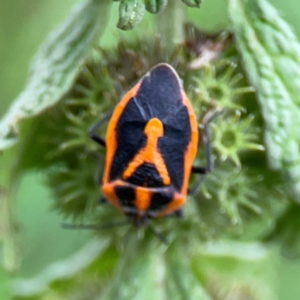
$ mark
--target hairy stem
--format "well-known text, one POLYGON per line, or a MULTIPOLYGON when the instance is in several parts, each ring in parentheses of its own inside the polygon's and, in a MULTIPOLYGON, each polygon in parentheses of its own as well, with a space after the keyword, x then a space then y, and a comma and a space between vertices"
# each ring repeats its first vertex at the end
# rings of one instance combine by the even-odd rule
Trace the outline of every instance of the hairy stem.
POLYGON ((182 42, 184 37, 183 29, 183 25, 185 20, 185 13, 186 9, 184 4, 180 1, 169 0, 167 6, 162 12, 158 14, 157 19, 157 25, 158 31, 161 37, 162 43, 169 50, 173 49, 174 44, 182 42))

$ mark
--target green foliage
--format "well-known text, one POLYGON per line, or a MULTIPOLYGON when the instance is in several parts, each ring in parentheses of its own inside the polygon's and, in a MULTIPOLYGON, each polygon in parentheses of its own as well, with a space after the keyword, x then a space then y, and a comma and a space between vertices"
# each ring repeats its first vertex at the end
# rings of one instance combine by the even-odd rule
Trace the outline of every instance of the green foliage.
MULTIPOLYGON (((239 83, 240 75, 234 74, 235 68, 232 64, 208 67, 203 70, 190 70, 185 62, 192 54, 182 46, 175 49, 173 54, 169 55, 157 40, 155 43, 149 42, 147 46, 140 49, 141 42, 130 44, 120 43, 117 52, 103 50, 83 68, 73 88, 64 98, 59 105, 47 111, 30 126, 29 131, 31 136, 33 128, 39 128, 39 132, 35 132, 34 137, 35 141, 39 146, 32 153, 30 143, 21 144, 23 168, 41 168, 46 170, 49 175, 49 183, 55 199, 54 207, 60 210, 65 216, 80 217, 95 211, 95 200, 98 194, 98 189, 94 188, 94 174, 102 168, 103 158, 98 146, 88 138, 87 131, 90 126, 113 108, 119 96, 111 92, 117 87, 121 87, 123 91, 128 90, 133 82, 137 81, 141 75, 146 73, 151 66, 163 60, 173 65, 184 75, 183 80, 185 86, 189 87, 188 96, 194 103, 195 110, 201 123, 207 112, 219 109, 225 111, 210 125, 213 130, 212 143, 216 155, 215 166, 216 171, 209 176, 208 182, 203 189, 203 193, 197 196, 200 215, 206 210, 203 206, 203 195, 209 199, 213 206, 209 208, 214 217, 210 219, 203 218, 199 225, 204 228, 219 228, 220 233, 232 229, 230 224, 242 223, 238 207, 242 206, 255 213, 261 213, 260 205, 252 203, 258 195, 252 189, 252 185, 257 183, 254 178, 254 184, 246 174, 246 165, 243 170, 238 153, 253 150, 263 150, 262 146, 253 141, 258 138, 252 118, 241 116, 244 107, 237 104, 238 96, 249 91, 248 87, 235 87, 239 83), (231 183, 220 179, 225 176, 231 176, 231 180, 236 182, 231 189, 231 183), (219 216, 219 208, 225 211, 225 218, 219 216), (221 229, 221 226, 225 222, 230 227, 221 229), (220 90, 216 98, 216 86, 220 90), (157 54, 149 60, 151 53, 157 54), (95 168, 95 162, 99 162, 99 167, 95 168), (134 70, 130 65, 137 66, 134 70), (127 63, 120 63, 126 59, 127 63), (34 160, 38 156, 40 160, 34 160)), ((100 215, 94 218, 104 221, 117 218, 113 209, 112 214, 100 210, 100 215)), ((198 165, 206 163, 200 156, 196 161, 198 165)), ((190 218, 197 218, 197 214, 191 213, 190 218)), ((206 237, 206 229, 199 233, 206 237)), ((252 178, 259 177, 259 173, 252 178)), ((100 182, 99 178, 95 181, 100 182)))
POLYGON ((11 294, 9 290, 9 276, 7 272, 5 272, 4 268, 0 267, 0 282, 1 280, 0 295, 1 299, 9 299, 10 294, 11 294))
MULTIPOLYGON (((240 86, 241 78, 235 65, 227 61, 226 52, 220 62, 199 70, 191 70, 186 62, 195 55, 183 46, 178 46, 170 56, 159 41, 149 41, 146 46, 144 41, 144 45, 139 41, 128 43, 120 42, 117 50, 96 50, 93 56, 81 71, 73 87, 58 105, 46 111, 29 125, 28 135, 20 145, 21 152, 19 168, 23 171, 34 168, 44 170, 48 175, 48 183, 53 195, 54 202, 53 207, 58 210, 66 217, 82 222, 106 224, 114 220, 122 220, 122 213, 111 206, 97 207, 96 199, 100 196, 93 179, 98 170, 102 168, 103 154, 97 145, 88 139, 87 131, 90 126, 112 109, 120 96, 116 94, 117 90, 125 91, 154 65, 162 60, 171 64, 180 72, 189 97, 193 102, 201 124, 207 113, 219 109, 223 110, 223 114, 217 116, 211 125, 212 144, 215 155, 215 170, 208 178, 201 191, 185 209, 185 219, 179 222, 174 220, 155 220, 155 227, 165 235, 172 244, 169 252, 163 244, 160 255, 158 245, 160 241, 146 230, 127 227, 113 230, 99 232, 102 238, 107 237, 112 250, 116 245, 116 241, 122 241, 124 251, 115 262, 115 271, 105 289, 96 289, 103 299, 132 299, 133 295, 144 300, 158 280, 145 274, 153 274, 160 264, 165 270, 161 279, 166 285, 162 291, 157 291, 157 297, 173 295, 175 287, 179 290, 175 294, 180 300, 193 292, 195 297, 210 299, 210 295, 194 275, 188 273, 188 261, 178 265, 179 258, 171 259, 181 253, 180 244, 191 247, 200 239, 204 241, 223 236, 239 236, 248 222, 259 221, 266 224, 267 213, 263 212, 269 201, 259 202, 255 200, 265 192, 264 182, 258 179, 260 172, 256 171, 249 177, 247 164, 240 162, 240 154, 263 149, 254 141, 259 138, 252 119, 243 113, 244 109, 239 103, 240 96, 252 90, 247 87, 240 86), (140 280, 135 283, 145 287, 137 294, 137 288, 131 284, 137 276, 140 280), (33 135, 37 146, 34 152, 31 151, 31 144, 27 141, 33 135), (187 274, 184 282, 179 280, 181 271, 187 274), (128 281, 123 281, 121 289, 119 285, 121 279, 126 277, 128 281), (152 254, 154 246, 157 255, 152 254), (186 232, 190 232, 187 240, 186 232), (100 165, 95 168, 95 162, 100 165), (230 144, 228 138, 231 134, 230 144)), ((62 293, 66 296, 66 289, 60 292, 51 281, 47 283, 54 287, 55 293, 62 293)), ((200 156, 196 159, 197 164, 206 164, 199 150, 200 156)), ((281 201, 279 196, 272 201, 281 201)), ((70 290, 74 287, 73 281, 70 290)), ((105 132, 103 127, 101 134, 105 132)))
MULTIPOLYGON (((53 197, 52 207, 68 221, 77 224, 111 224, 112 220, 121 221, 125 218, 121 212, 108 204, 98 205, 104 151, 87 137, 88 128, 100 118, 109 114, 120 98, 154 65, 160 62, 169 63, 177 70, 197 116, 200 132, 208 115, 218 112, 209 127, 214 166, 213 172, 207 176, 200 189, 185 205, 185 216, 182 220, 161 218, 151 223, 157 233, 166 237, 170 244, 165 245, 147 228, 134 228, 127 226, 96 232, 98 236, 72 257, 52 265, 33 278, 15 280, 13 292, 15 299, 154 299, 277 299, 269 252, 264 243, 283 241, 285 253, 299 254, 299 238, 295 231, 298 226, 298 205, 290 201, 288 186, 292 187, 294 198, 298 199, 297 171, 299 139, 296 134, 299 110, 296 96, 298 67, 298 42, 288 26, 265 0, 249 1, 229 0, 228 8, 236 44, 229 33, 209 35, 191 26, 191 30, 180 44, 166 43, 165 35, 169 32, 171 42, 177 32, 167 30, 170 25, 178 26, 176 18, 163 26, 162 37, 149 37, 143 33, 131 41, 120 40, 117 46, 99 47, 95 42, 103 31, 112 1, 89 0, 83 3, 47 40, 38 53, 34 61, 28 85, 0 124, 0 146, 6 148, 16 143, 17 129, 20 120, 29 119, 22 123, 20 142, 14 154, 15 160, 7 185, 17 187, 15 180, 29 170, 42 172, 53 197), (266 137, 267 154, 272 167, 288 177, 289 185, 285 184, 277 173, 266 167, 262 134, 266 137), (243 73, 248 74, 253 86, 248 86, 243 73), (265 133, 261 129, 262 115, 266 126, 265 133), (262 113, 256 104, 256 90, 262 113)), ((117 27, 126 30, 134 28, 141 20, 145 9, 153 13, 164 10, 174 17, 181 6, 167 5, 167 1, 121 0, 119 4, 119 19, 117 27)), ((15 228, 9 218, 2 218, 1 224, 5 231, 2 237, 13 236, 15 228)), ((12 194, 0 193, 4 217, 8 215, 12 194)), ((195 165, 206 165, 204 145, 200 144, 195 165)), ((199 6, 201 1, 182 1, 191 6, 199 6)), ((195 176, 191 177, 191 187, 199 179, 195 176)), ((3 238, 5 249, 12 240, 3 238)), ((98 131, 100 135, 105 136, 105 126, 98 131)))
POLYGON ((269 254, 262 246, 255 244, 245 244, 222 242, 212 242, 201 246, 194 243, 193 250, 182 244, 179 248, 165 246, 147 236, 142 243, 138 242, 133 235, 128 235, 126 241, 123 239, 123 246, 131 249, 122 254, 107 245, 107 240, 92 240, 79 252, 66 260, 58 262, 50 266, 39 275, 29 280, 17 280, 14 285, 15 299, 44 299, 48 297, 52 299, 151 299, 162 299, 172 297, 172 299, 201 299, 205 300, 220 299, 240 299, 245 296, 249 299, 276 299, 275 292, 270 291, 269 286, 273 286, 275 277, 269 264, 269 254), (263 276, 254 277, 250 274, 260 272, 264 269, 263 276))
POLYGON ((300 223, 299 215, 300 213, 300 209, 297 204, 291 203, 285 210, 277 219, 275 224, 271 231, 266 236, 265 241, 271 242, 269 241, 280 243, 282 246, 282 251, 285 256, 292 259, 299 258, 300 254, 300 241, 299 237, 300 223))
POLYGON ((33 117, 40 113, 47 108, 57 103, 72 85, 89 52, 95 41, 104 30, 106 21, 110 6, 107 1, 87 0, 76 7, 62 25, 50 34, 48 38, 40 48, 32 63, 28 83, 24 90, 15 101, 6 115, 1 121, 0 126, 0 149, 4 149, 13 145, 17 142, 19 122, 24 119, 33 117))
POLYGON ((167 0, 145 0, 145 4, 146 10, 150 12, 151 13, 155 14, 157 13, 166 7, 167 3, 167 0))
POLYGON ((200 5, 202 1, 203 0, 183 0, 181 1, 187 5, 187 6, 194 7, 200 7, 200 5))
POLYGON ((110 271, 114 262, 118 256, 112 249, 108 253, 107 241, 96 239, 90 240, 84 248, 74 255, 63 261, 57 262, 51 265, 46 269, 35 277, 30 279, 16 280, 13 287, 14 291, 15 299, 44 299, 44 297, 53 297, 50 299, 74 299, 74 297, 85 297, 89 299, 93 299, 95 293, 99 292, 104 285, 104 282, 101 282, 110 271), (102 267, 101 271, 97 270, 97 265, 101 262, 102 267))
POLYGON ((130 30, 134 28, 137 24, 139 24, 143 17, 145 9, 145 5, 142 0, 122 0, 119 6, 119 20, 117 26, 119 28, 123 30, 130 30))
POLYGON ((280 171, 293 192, 295 201, 300 202, 300 161, 299 138, 300 114, 298 97, 300 85, 299 81, 300 71, 300 48, 298 39, 290 28, 273 6, 264 0, 253 1, 249 0, 230 0, 228 9, 232 22, 233 29, 236 35, 237 44, 245 65, 245 70, 256 89, 266 127, 265 136, 269 163, 272 168, 280 171))
MULTIPOLYGON (((131 30, 135 27, 142 21, 145 10, 153 14, 156 14, 164 10, 168 3, 168 0, 120 0, 119 9, 119 17, 117 27, 123 30, 131 30)), ((201 0, 183 0, 181 1, 190 7, 200 7, 201 0)), ((180 1, 178 0, 169 0, 172 1, 180 1)), ((172 13, 171 8, 169 13, 172 13)), ((171 2, 170 7, 173 5, 171 2)))

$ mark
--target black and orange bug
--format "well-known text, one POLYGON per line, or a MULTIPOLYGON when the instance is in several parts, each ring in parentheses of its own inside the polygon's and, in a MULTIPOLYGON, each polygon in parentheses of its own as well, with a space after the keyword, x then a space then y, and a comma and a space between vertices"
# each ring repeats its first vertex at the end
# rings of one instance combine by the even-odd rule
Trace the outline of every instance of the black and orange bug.
MULTIPOLYGON (((191 172, 205 174, 211 170, 211 161, 210 148, 207 131, 207 121, 204 125, 202 137, 205 144, 207 167, 196 167, 192 165, 198 149, 198 123, 191 104, 182 88, 181 81, 174 68, 165 63, 160 63, 152 68, 133 88, 126 93, 122 100, 118 103, 110 117, 105 140, 96 134, 98 127, 103 124, 105 118, 93 126, 89 131, 90 137, 99 144, 105 147, 106 151, 101 190, 103 195, 106 200, 124 212, 135 226, 144 225, 150 219, 168 215, 180 215, 188 193, 188 185, 191 172)), ((190 191, 195 191, 200 182, 190 191)))

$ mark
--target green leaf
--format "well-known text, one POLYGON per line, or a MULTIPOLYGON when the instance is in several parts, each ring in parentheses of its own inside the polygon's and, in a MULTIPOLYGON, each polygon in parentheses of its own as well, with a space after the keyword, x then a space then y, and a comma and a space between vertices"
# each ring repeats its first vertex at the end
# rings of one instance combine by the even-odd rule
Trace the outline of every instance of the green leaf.
POLYGON ((63 95, 69 90, 95 41, 104 30, 109 11, 111 4, 110 0, 87 0, 84 2, 76 5, 68 17, 57 29, 52 32, 44 43, 40 48, 33 61, 31 67, 28 81, 24 90, 14 102, 5 116, 0 122, 0 149, 8 148, 16 143, 18 138, 18 129, 20 121, 26 118, 30 118, 58 102, 63 95))
POLYGON ((130 30, 134 28, 135 26, 139 24, 143 17, 145 9, 145 5, 142 0, 122 0, 119 6, 119 20, 117 26, 119 28, 123 30, 130 30))
MULTIPOLYGON (((13 294, 20 299, 44 299, 48 296, 55 295, 58 297, 52 299, 72 299, 72 297, 68 298, 71 293, 78 293, 88 287, 85 281, 91 280, 97 276, 99 281, 104 280, 102 275, 107 276, 107 269, 111 268, 111 261, 114 265, 114 260, 108 257, 108 252, 114 255, 113 251, 110 249, 107 253, 108 240, 92 239, 85 247, 70 257, 62 261, 53 263, 42 272, 35 277, 28 279, 16 279, 13 284, 13 294)), ((91 295, 87 299, 95 299, 91 295)), ((94 292, 98 295, 99 291, 98 290, 94 292)), ((91 294, 93 289, 91 288, 91 294)))
POLYGON ((146 10, 150 12, 151 13, 156 14, 160 11, 166 7, 168 1, 166 0, 145 0, 145 4, 146 10))
POLYGON ((200 7, 200 5, 202 1, 203 0, 183 0, 181 1, 187 5, 187 6, 192 7, 200 7))
POLYGON ((152 239, 146 239, 142 241, 136 237, 138 236, 131 231, 131 236, 128 236, 125 246, 125 248, 116 267, 111 281, 104 293, 100 299, 113 300, 113 299, 128 300, 135 300, 142 299, 146 300, 157 299, 169 299, 169 297, 164 297, 163 281, 164 269, 164 261, 162 258, 162 248, 157 245, 159 241, 155 240, 155 243, 151 243, 152 239), (122 282, 122 286, 120 286, 120 282, 122 282))
POLYGON ((172 299, 176 300, 187 299, 212 300, 210 296, 202 285, 201 281, 197 278, 193 272, 191 272, 191 266, 189 265, 190 257, 185 256, 183 251, 179 251, 175 248, 174 248, 167 252, 166 259, 166 264, 167 268, 165 276, 166 285, 166 289, 168 293, 167 299, 172 299))
POLYGON ((0 157, 0 164, 2 169, 0 173, 0 247, 0 263, 7 271, 11 272, 15 272, 19 268, 21 260, 20 249, 18 238, 18 226, 14 210, 14 193, 19 180, 18 176, 15 173, 15 176, 11 176, 11 171, 14 167, 16 163, 17 152, 15 147, 12 151, 3 153, 0 157))
POLYGON ((281 246, 283 255, 291 259, 295 259, 300 257, 300 234, 299 236, 300 228, 300 219, 299 217, 300 213, 300 209, 299 204, 291 203, 284 213, 277 219, 273 229, 269 235, 264 238, 264 241, 271 242, 269 241, 276 242, 281 246))
POLYGON ((0 288, 0 299, 11 299, 10 291, 9 287, 11 282, 10 277, 6 271, 0 266, 0 283, 1 281, 0 288))
POLYGON ((300 102, 299 98, 300 82, 300 43, 290 27, 281 17, 275 8, 265 0, 230 0, 228 8, 229 14, 236 39, 237 46, 243 59, 245 70, 251 82, 256 89, 258 98, 262 111, 265 123, 265 138, 269 163, 272 168, 280 170, 284 178, 293 191, 296 201, 300 203, 300 150, 299 146, 300 138, 299 132, 300 124, 300 102))
POLYGON ((252 299, 277 300, 276 278, 277 279, 271 254, 267 249, 258 243, 243 243, 231 241, 220 240, 206 243, 199 246, 195 245, 194 252, 191 257, 191 262, 192 270, 198 278, 200 278, 207 292, 211 295, 212 299, 230 300, 235 299, 252 299))

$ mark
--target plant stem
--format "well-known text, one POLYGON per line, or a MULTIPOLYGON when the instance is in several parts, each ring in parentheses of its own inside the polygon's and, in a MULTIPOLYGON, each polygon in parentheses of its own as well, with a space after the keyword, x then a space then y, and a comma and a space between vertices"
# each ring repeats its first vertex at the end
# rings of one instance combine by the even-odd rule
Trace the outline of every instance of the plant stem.
POLYGON ((169 0, 167 6, 162 12, 157 15, 157 30, 161 37, 162 45, 166 47, 168 51, 172 50, 175 44, 183 42, 184 37, 183 26, 185 19, 185 10, 186 10, 185 6, 181 1, 177 0, 169 0))

